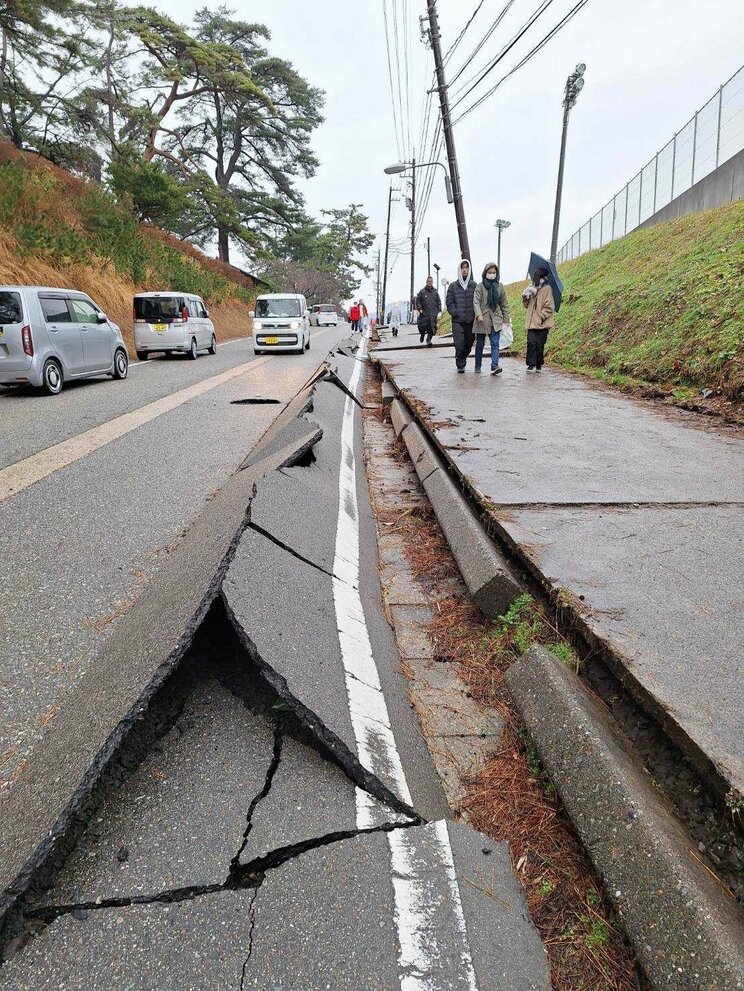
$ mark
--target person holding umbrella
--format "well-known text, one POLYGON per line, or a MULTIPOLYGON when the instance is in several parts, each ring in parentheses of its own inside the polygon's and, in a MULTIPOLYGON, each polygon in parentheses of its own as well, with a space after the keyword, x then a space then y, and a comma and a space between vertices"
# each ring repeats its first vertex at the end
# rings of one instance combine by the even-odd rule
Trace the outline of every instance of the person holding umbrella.
POLYGON ((467 359, 473 346, 473 326, 475 315, 473 299, 476 285, 471 273, 471 266, 469 260, 463 259, 459 266, 457 279, 449 284, 446 299, 446 307, 452 318, 452 330, 456 355, 456 365, 458 373, 465 373, 467 359))
POLYGON ((527 370, 540 372, 544 361, 544 350, 549 331, 554 327, 554 314, 559 309, 563 285, 557 274, 554 264, 532 252, 528 271, 533 283, 522 292, 522 302, 526 309, 527 348, 526 359, 527 370))

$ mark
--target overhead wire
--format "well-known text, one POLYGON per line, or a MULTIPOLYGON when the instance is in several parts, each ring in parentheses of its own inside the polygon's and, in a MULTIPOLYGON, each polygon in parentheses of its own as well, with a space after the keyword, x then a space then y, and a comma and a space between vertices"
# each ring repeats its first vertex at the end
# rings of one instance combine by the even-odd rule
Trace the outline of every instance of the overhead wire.
POLYGON ((473 60, 478 54, 491 37, 515 2, 515 0, 508 0, 491 25, 470 54, 464 61, 459 69, 449 82, 450 88, 458 80, 463 73, 471 64, 473 60))
POLYGON ((463 102, 469 95, 494 69, 521 39, 538 19, 552 4, 555 0, 543 0, 518 31, 500 51, 488 64, 485 68, 478 70, 479 74, 476 80, 473 76, 454 95, 459 98, 450 106, 452 111, 463 102))
POLYGON ((395 89, 393 77, 391 51, 390 35, 387 8, 387 0, 382 0, 384 29, 386 40, 386 48, 390 90, 393 115, 394 133, 396 145, 399 157, 403 157, 402 147, 403 143, 399 134, 399 130, 402 125, 402 119, 399 126, 397 117, 396 106, 395 89))
POLYGON ((452 44, 443 57, 443 64, 446 66, 449 60, 456 50, 473 21, 485 3, 485 0, 480 0, 480 1, 468 20, 452 44))
POLYGON ((485 93, 480 96, 473 104, 462 112, 452 123, 455 124, 462 120, 486 100, 508 79, 531 60, 562 28, 566 26, 581 9, 587 4, 590 0, 579 0, 571 10, 542 38, 540 42, 536 45, 493 86, 485 93))

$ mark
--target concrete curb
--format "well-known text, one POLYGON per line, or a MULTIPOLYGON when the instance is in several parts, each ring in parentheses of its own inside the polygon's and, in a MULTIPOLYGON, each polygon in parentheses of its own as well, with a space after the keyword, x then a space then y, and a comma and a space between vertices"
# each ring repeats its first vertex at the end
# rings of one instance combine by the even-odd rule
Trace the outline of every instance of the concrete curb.
POLYGON ((390 407, 390 414, 392 423, 397 437, 400 437, 407 426, 413 422, 412 416, 399 398, 392 400, 390 407))
POLYGON ((625 750, 602 707, 578 679, 548 651, 534 646, 507 672, 506 681, 516 705, 568 813, 625 926, 639 960, 652 986, 662 991, 740 991, 744 986, 744 932, 740 910, 697 858, 688 837, 646 775, 625 750))
POLYGON ((423 485, 428 477, 435 471, 441 469, 441 463, 435 453, 418 424, 412 422, 404 430, 402 436, 412 462, 420 481, 423 485))
POLYGON ((394 385, 390 380, 385 379, 382 384, 382 404, 384 409, 387 409, 397 396, 397 390, 394 385))

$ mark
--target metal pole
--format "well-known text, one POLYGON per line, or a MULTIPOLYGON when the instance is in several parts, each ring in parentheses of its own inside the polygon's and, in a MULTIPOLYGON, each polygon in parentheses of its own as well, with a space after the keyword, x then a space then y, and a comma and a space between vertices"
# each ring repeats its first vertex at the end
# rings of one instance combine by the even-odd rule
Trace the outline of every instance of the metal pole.
POLYGON ((431 262, 430 241, 430 237, 427 237, 427 279, 431 272, 431 262))
POLYGON ((376 269, 376 304, 377 318, 379 323, 380 305, 381 277, 381 272, 380 268, 381 262, 381 252, 378 247, 376 269))
POLYGON ((625 193, 625 205, 624 228, 624 236, 628 232, 627 228, 628 218, 628 203, 629 195, 628 197, 629 189, 629 183, 627 183, 625 193))
POLYGON ((694 185, 695 168, 696 160, 696 148, 698 124, 698 111, 696 111, 694 117, 694 123, 693 144, 692 157, 691 180, 691 185, 694 185))
POLYGON ((643 167, 639 174, 639 197, 638 220, 638 226, 641 222, 642 202, 643 182, 643 167))
POLYGON ((443 129, 453 193, 453 198, 461 257, 470 259, 469 241, 465 217, 461 186, 450 114, 448 94, 441 48, 441 40, 436 9, 436 0, 427 0, 427 5, 432 49, 434 57, 443 129))
POLYGON ((502 230, 500 226, 498 228, 497 255, 497 263, 500 273, 501 265, 501 240, 502 230))
POLYGON ((722 110, 722 104, 723 84, 719 89, 719 102, 718 111, 717 132, 716 155, 716 168, 719 164, 720 145, 722 110))
POLYGON ((602 208, 600 212, 600 249, 603 245, 603 222, 604 208, 602 208))
POLYGON ((416 162, 414 157, 412 160, 412 185, 411 208, 411 252, 410 275, 409 316, 412 316, 412 310, 415 297, 415 253, 416 231, 416 162))
POLYGON ((382 310, 381 323, 385 323, 386 305, 386 292, 387 284, 388 262, 391 210, 393 189, 391 182, 389 190, 386 233, 385 244, 384 263, 382 289, 382 310))
POLYGON ((670 201, 674 199, 675 170, 676 168, 676 145, 677 133, 675 133, 673 139, 673 156, 672 161, 671 184, 671 190, 670 201))
POLYGON ((614 242, 615 236, 616 211, 616 193, 613 197, 613 207, 612 230, 612 236, 611 238, 614 242))
POLYGON ((564 109, 562 134, 559 163, 557 186, 550 256, 551 260, 555 260, 557 248, 561 203, 563 179, 567 134, 567 129, 570 107, 569 107, 567 96, 564 100, 564 109))
POLYGON ((653 214, 657 213, 656 212, 657 194, 658 182, 658 151, 655 157, 654 188, 653 197, 653 214))

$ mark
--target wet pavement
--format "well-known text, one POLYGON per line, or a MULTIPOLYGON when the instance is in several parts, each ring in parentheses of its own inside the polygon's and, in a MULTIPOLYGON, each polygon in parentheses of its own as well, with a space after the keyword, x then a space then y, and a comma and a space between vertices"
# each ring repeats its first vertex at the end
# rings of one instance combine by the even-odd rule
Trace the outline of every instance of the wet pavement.
POLYGON ((744 478, 744 440, 735 430, 718 429, 708 418, 652 406, 594 387, 580 378, 544 368, 541 374, 527 373, 522 360, 502 357, 504 372, 497 377, 474 374, 471 358, 466 375, 455 374, 453 352, 417 350, 379 355, 398 388, 422 416, 445 458, 492 516, 495 527, 551 592, 571 600, 586 627, 618 657, 640 697, 667 725, 702 766, 710 762, 728 785, 743 791, 741 684, 744 653, 741 640, 744 478))

